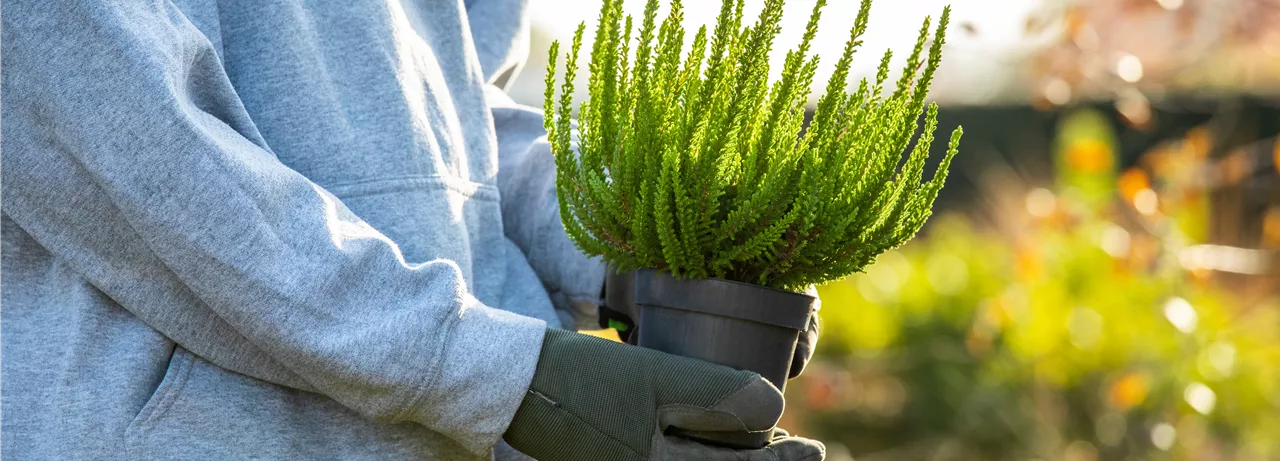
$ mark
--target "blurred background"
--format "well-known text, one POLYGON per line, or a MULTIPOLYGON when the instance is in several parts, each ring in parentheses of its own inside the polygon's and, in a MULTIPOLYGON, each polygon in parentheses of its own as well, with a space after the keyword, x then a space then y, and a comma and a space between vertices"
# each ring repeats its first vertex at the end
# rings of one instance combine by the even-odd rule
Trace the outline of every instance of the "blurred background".
MULTIPOLYGON (((821 287, 823 331, 817 357, 803 377, 789 383, 785 428, 827 442, 830 460, 1280 460, 1280 124, 1280 0, 955 0, 944 59, 930 97, 941 104, 940 133, 962 124, 966 134, 934 216, 919 237, 853 277, 821 287)), ((567 39, 580 21, 592 26, 599 8, 597 0, 534 0, 534 39, 529 64, 508 89, 521 103, 540 105, 547 49, 553 39, 567 39)), ((864 45, 854 63, 857 76, 870 76, 883 49, 910 50, 923 17, 940 13, 945 0, 878 1, 874 4, 864 45)), ((829 0, 815 48, 834 62, 857 12, 855 0, 829 0)), ((797 44, 813 0, 790 0, 776 51, 797 44)), ((720 2, 686 0, 687 27, 712 23, 720 2)), ((628 0, 626 12, 640 16, 644 0, 628 0)), ((747 0, 747 16, 753 19, 763 1, 747 0)), ((824 84, 833 64, 828 61, 814 81, 824 84)))

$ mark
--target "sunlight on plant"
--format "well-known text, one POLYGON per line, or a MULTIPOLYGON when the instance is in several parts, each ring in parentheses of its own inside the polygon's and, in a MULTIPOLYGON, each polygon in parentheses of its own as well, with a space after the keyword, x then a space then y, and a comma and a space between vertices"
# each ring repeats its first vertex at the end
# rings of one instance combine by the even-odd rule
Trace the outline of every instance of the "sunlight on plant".
POLYGON ((781 78, 769 84, 769 57, 783 11, 783 0, 768 0, 754 25, 743 27, 742 0, 724 0, 714 29, 699 28, 686 55, 681 1, 672 1, 669 16, 657 23, 658 0, 649 0, 634 43, 632 16, 623 17, 621 0, 604 0, 592 46, 588 101, 581 103, 577 128, 571 123, 574 83, 585 24, 575 33, 557 100, 555 69, 560 43, 552 44, 545 93, 546 129, 557 160, 561 218, 570 237, 586 253, 600 256, 620 270, 655 268, 683 278, 717 277, 792 290, 842 277, 861 269, 881 253, 911 239, 927 219, 957 149, 961 130, 952 132, 948 151, 932 179, 923 181, 925 163, 937 123, 937 106, 924 101, 939 62, 950 12, 945 8, 930 41, 931 19, 925 18, 914 48, 892 90, 888 89, 890 51, 885 53, 874 81, 862 79, 855 92, 847 94, 850 64, 869 20, 870 0, 863 1, 850 36, 811 121, 805 126, 805 107, 819 59, 809 51, 825 1, 815 4, 801 45, 787 53, 781 78))

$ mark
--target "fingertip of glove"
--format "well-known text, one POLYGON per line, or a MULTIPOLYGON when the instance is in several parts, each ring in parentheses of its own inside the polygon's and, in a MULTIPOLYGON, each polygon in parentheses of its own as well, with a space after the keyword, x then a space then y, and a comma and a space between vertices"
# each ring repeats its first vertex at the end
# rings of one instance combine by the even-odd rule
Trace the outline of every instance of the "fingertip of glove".
POLYGON ((743 387, 718 402, 710 409, 732 414, 738 417, 749 431, 759 431, 768 430, 774 427, 780 419, 785 407, 785 403, 782 393, 768 381, 756 374, 752 374, 743 387))
POLYGON ((821 461, 825 459, 826 453, 826 449, 824 444, 815 440, 796 437, 788 437, 776 441, 769 445, 768 449, 774 453, 775 457, 778 461, 821 461))

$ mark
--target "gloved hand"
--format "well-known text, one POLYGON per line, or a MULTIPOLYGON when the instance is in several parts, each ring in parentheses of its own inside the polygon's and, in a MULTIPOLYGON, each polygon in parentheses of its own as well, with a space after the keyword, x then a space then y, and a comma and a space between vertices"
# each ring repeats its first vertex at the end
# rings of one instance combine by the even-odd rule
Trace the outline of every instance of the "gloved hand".
POLYGON ((671 427, 700 432, 755 432, 771 430, 780 418, 784 403, 779 391, 758 375, 693 359, 685 358, 556 329, 549 329, 542 347, 539 361, 530 388, 504 437, 510 446, 541 461, 613 460, 628 461, 659 460, 738 461, 822 461, 826 449, 817 441, 782 435, 764 449, 736 450, 707 445, 663 433, 671 427))
POLYGON ((821 306, 821 300, 818 294, 816 287, 811 285, 805 290, 805 294, 813 297, 817 300, 814 305, 814 313, 810 318, 808 327, 804 331, 800 331, 788 378, 796 378, 801 374, 812 356, 817 344, 819 333, 819 329, 818 312, 821 306))

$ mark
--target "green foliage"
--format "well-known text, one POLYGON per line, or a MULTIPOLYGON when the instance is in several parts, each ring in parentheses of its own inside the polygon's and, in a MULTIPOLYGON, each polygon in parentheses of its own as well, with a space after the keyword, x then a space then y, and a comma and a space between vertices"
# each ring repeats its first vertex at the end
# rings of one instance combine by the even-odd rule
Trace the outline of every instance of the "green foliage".
MULTIPOLYGON (((993 206, 975 220, 956 214, 935 219, 924 236, 882 256, 862 274, 821 286, 823 334, 814 358, 803 375, 788 384, 786 427, 824 441, 832 454, 846 451, 856 459, 1007 460, 1048 459, 1137 460, 1280 459, 1280 310, 1273 274, 1252 275, 1217 273, 1184 264, 1185 249, 1216 242, 1180 230, 1231 215, 1204 205, 1218 190, 1203 187, 1203 174, 1186 174, 1211 164, 1203 126, 1190 130, 1183 139, 1159 145, 1138 158, 1139 165, 1156 160, 1185 167, 1153 170, 1149 185, 1161 204, 1159 214, 1136 214, 1129 189, 1110 166, 1112 153, 1098 140, 1113 140, 1118 134, 1087 112, 1066 114, 1055 143, 1057 172, 1059 182, 1027 195, 1049 200, 1049 213, 1029 201, 994 199, 1023 196, 1022 188, 993 190, 990 198, 974 200, 993 206), (1084 192, 1082 181, 1119 186, 1109 190, 1084 192)), ((1235 210, 1239 203, 1217 202, 1235 210)))
POLYGON ((604 0, 589 62, 589 101, 581 104, 576 130, 570 125, 573 86, 584 27, 580 26, 573 40, 557 102, 554 76, 559 44, 553 44, 546 82, 546 127, 558 167, 557 185, 565 229, 582 251, 602 257, 621 270, 653 267, 683 278, 717 277, 793 290, 858 272, 878 255, 911 239, 925 222, 958 146, 961 130, 951 133, 948 151, 932 179, 923 182, 923 171, 937 121, 937 105, 925 106, 925 96, 940 59, 950 8, 944 9, 925 57, 931 21, 927 18, 896 87, 886 95, 890 53, 886 52, 873 83, 863 79, 852 94, 847 93, 850 63, 868 23, 870 0, 864 0, 843 52, 806 130, 805 109, 819 57, 808 55, 825 0, 816 3, 800 46, 787 53, 780 79, 770 85, 768 60, 783 12, 783 0, 768 0, 753 26, 743 26, 743 0, 725 0, 710 36, 705 26, 698 30, 686 55, 682 2, 673 0, 668 16, 658 23, 658 0, 648 1, 632 56, 633 17, 622 15, 622 0, 604 0), (925 128, 903 160, 924 112, 925 128))
MULTIPOLYGON (((1280 301, 1273 296, 1261 300, 1229 287, 1192 281, 1187 273, 1156 269, 1141 251, 1119 257, 1108 254, 1098 242, 1115 217, 1088 213, 1061 220, 1046 217, 1032 227, 1000 232, 978 227, 961 216, 940 216, 924 236, 882 256, 862 274, 821 286, 823 333, 815 359, 802 376, 788 385, 788 428, 848 449, 855 459, 1013 460, 1074 458, 1063 454, 1084 451, 1097 460, 1147 459, 1280 459, 1274 434, 1280 433, 1280 326, 1280 301), (1195 313, 1194 329, 1179 328, 1166 311, 1171 301, 1183 302, 1195 313), (1176 428, 1177 440, 1172 447, 1157 447, 1151 433, 1163 423, 1176 428), (1212 390, 1213 404, 1196 408, 1188 392, 1201 386, 1212 390)), ((1162 248, 1133 228, 1133 248, 1162 248)), ((1016 210, 1001 210, 1004 216, 1032 220, 1016 210)), ((1069 209, 1086 209, 1079 201, 1069 209)))

